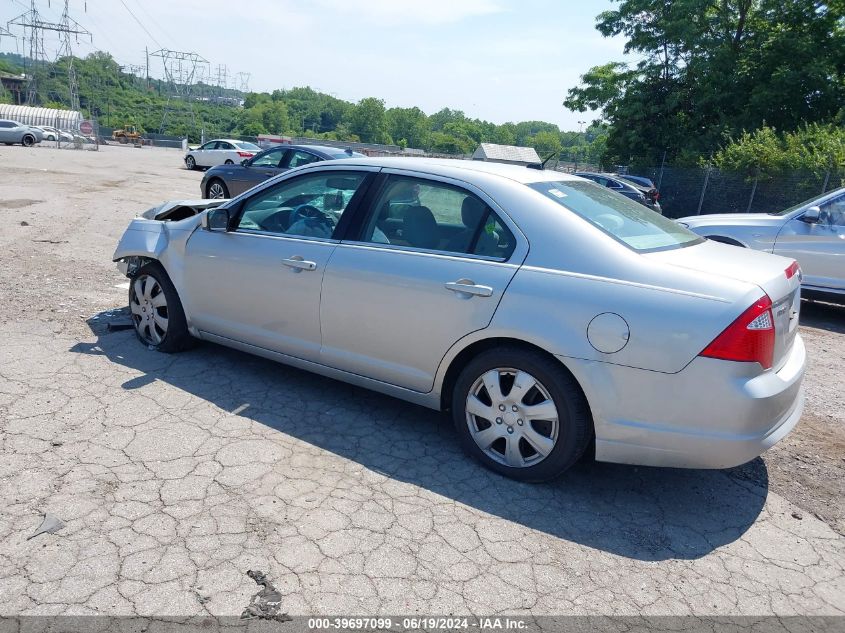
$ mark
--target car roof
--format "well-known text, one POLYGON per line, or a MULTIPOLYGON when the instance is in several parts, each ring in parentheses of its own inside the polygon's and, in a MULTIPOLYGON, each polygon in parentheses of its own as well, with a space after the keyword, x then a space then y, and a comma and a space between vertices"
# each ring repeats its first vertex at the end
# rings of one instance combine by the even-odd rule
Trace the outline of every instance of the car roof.
POLYGON ((532 169, 524 166, 472 160, 411 157, 369 157, 361 158, 339 159, 331 162, 333 166, 373 165, 386 168, 402 169, 463 178, 472 172, 500 176, 524 184, 552 181, 583 181, 582 179, 566 173, 549 170, 532 169))

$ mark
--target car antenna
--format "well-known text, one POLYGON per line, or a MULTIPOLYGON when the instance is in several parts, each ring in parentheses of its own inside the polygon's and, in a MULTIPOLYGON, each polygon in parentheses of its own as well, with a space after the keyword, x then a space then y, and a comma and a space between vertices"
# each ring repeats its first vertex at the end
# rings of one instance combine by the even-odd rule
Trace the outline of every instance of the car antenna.
POLYGON ((526 165, 528 168, 540 170, 544 170, 547 163, 554 157, 559 153, 557 152, 553 152, 547 156, 541 163, 533 163, 526 165))

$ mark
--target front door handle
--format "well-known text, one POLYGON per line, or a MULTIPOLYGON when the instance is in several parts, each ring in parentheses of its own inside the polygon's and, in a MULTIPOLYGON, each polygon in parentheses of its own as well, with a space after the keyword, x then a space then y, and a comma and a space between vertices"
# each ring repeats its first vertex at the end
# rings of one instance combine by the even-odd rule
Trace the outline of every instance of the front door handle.
POLYGON ((492 296, 493 292, 492 288, 488 286, 475 284, 473 281, 466 279, 461 279, 455 282, 448 282, 444 285, 448 290, 473 296, 488 297, 492 296))
POLYGON ((281 260, 284 265, 294 269, 294 272, 298 272, 303 270, 307 271, 311 271, 315 270, 317 266, 316 262, 305 260, 299 255, 281 260))

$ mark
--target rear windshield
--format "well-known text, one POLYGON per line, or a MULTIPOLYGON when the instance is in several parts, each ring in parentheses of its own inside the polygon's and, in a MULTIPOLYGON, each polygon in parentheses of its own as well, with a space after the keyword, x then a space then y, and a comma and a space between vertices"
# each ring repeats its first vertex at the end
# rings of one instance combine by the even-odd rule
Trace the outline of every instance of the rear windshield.
POLYGON ((256 151, 260 151, 261 148, 256 145, 252 143, 241 141, 236 143, 236 146, 241 149, 246 150, 256 151))
POLYGON ((356 158, 365 157, 365 155, 357 152, 349 152, 343 151, 345 152, 328 152, 332 158, 336 159, 351 158, 356 158))
POLYGON ((678 248, 702 242, 702 238, 673 221, 632 200, 591 182, 559 181, 530 183, 528 186, 589 222, 607 234, 636 251, 641 252, 678 248))

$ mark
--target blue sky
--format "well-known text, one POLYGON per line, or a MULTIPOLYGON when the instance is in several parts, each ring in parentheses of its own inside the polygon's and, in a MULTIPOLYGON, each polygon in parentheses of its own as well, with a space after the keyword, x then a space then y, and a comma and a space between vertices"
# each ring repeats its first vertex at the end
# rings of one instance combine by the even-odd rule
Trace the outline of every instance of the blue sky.
MULTIPOLYGON (((625 60, 622 38, 602 38, 594 28, 596 15, 612 6, 609 0, 574 2, 531 0, 203 0, 86 0, 70 0, 71 15, 94 34, 93 46, 82 38, 76 48, 82 55, 97 49, 109 51, 121 64, 144 64, 144 46, 197 52, 215 66, 226 63, 230 73, 251 72, 250 87, 256 91, 307 85, 352 102, 372 95, 384 99, 387 106, 418 106, 430 114, 445 106, 462 110, 469 116, 496 122, 545 119, 571 131, 592 115, 569 112, 561 105, 567 91, 589 67, 613 60, 625 60)), ((29 0, 5 0, 0 7, 0 24, 29 9, 29 0)), ((36 0, 45 20, 58 21, 62 0, 36 0)), ((21 43, 4 36, 0 41, 0 51, 20 51, 21 43)), ((151 75, 162 76, 161 59, 151 59, 151 75)), ((48 54, 55 54, 56 38, 44 38, 48 54)))

